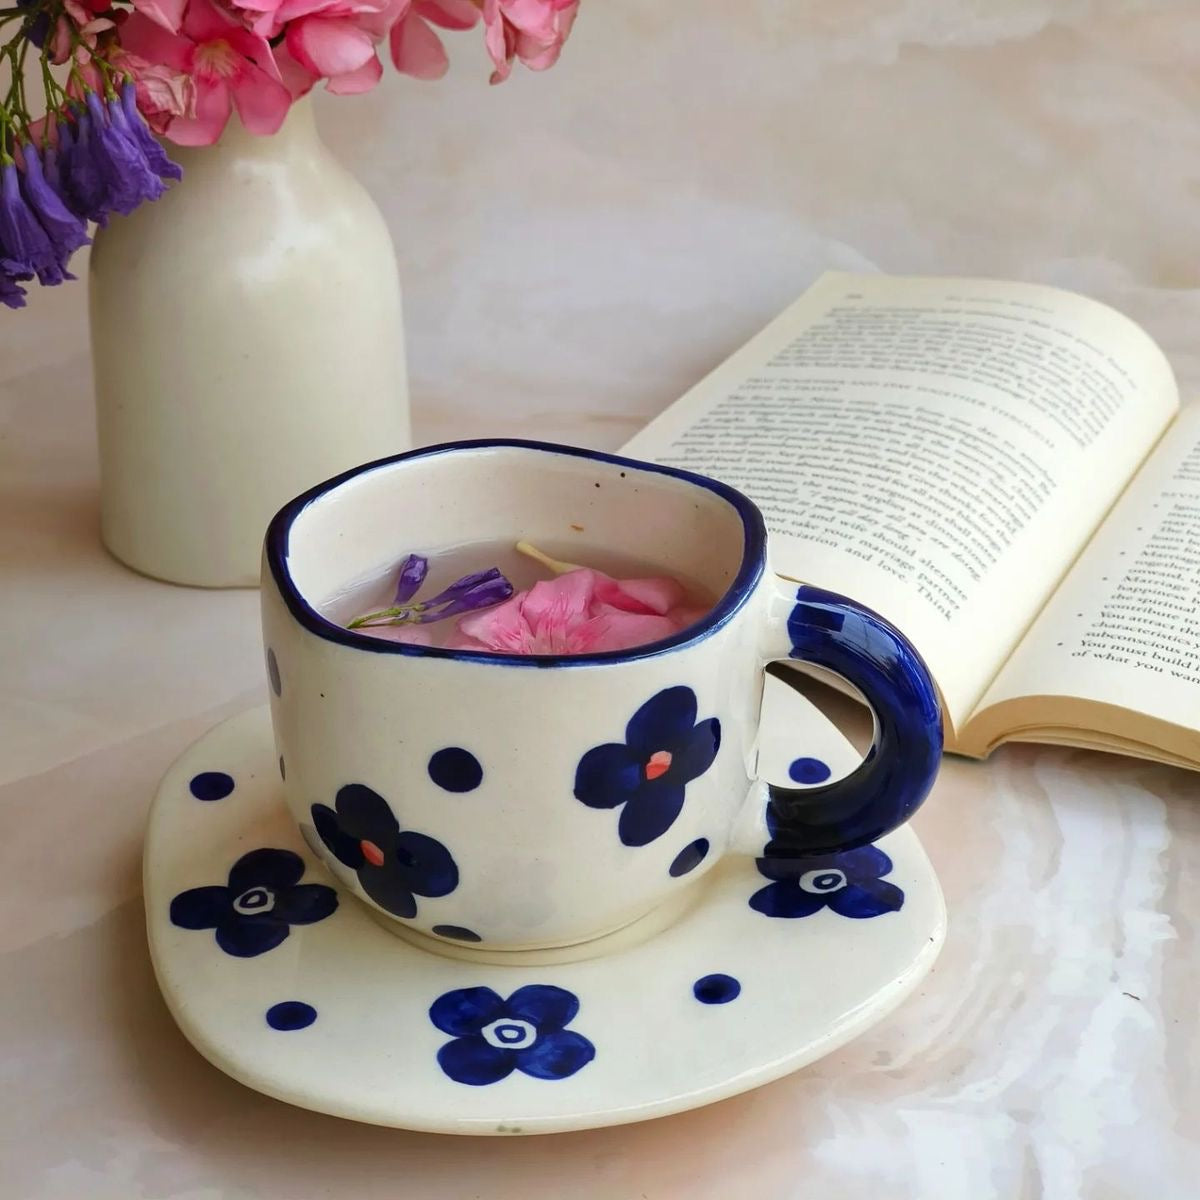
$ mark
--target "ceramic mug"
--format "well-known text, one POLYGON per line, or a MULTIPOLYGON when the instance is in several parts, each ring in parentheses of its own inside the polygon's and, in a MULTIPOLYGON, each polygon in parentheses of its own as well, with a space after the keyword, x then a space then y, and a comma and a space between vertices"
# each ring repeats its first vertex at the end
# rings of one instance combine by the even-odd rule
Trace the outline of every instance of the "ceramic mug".
POLYGON ((939 705, 928 671, 912 646, 882 618, 845 597, 784 581, 769 571, 763 518, 751 500, 723 483, 682 471, 575 448, 516 441, 475 441, 432 447, 363 466, 321 484, 286 505, 271 522, 265 542, 262 605, 273 722, 288 806, 310 845, 345 887, 388 919, 435 938, 502 951, 570 946, 616 931, 656 910, 730 854, 823 855, 869 843, 909 819, 932 785, 943 746, 939 705), (320 610, 354 583, 377 578, 410 552, 521 537, 561 554, 564 543, 606 548, 654 565, 659 573, 694 580, 719 599, 701 622, 666 640, 628 650, 565 656, 496 655, 410 645, 368 637, 327 620, 320 610), (839 674, 862 693, 875 713, 875 740, 862 764, 844 779, 804 789, 769 785, 755 778, 757 725, 766 663, 791 657, 839 674))

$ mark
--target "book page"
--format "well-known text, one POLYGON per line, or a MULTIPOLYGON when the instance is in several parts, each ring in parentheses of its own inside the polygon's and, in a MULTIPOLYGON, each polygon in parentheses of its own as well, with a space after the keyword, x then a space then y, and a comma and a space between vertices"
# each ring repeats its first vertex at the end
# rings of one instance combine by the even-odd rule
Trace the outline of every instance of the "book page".
POLYGON ((772 535, 773 566, 786 575, 854 597, 891 619, 917 645, 937 679, 953 727, 965 718, 1179 406, 1174 381, 1162 351, 1129 319, 1084 297, 1033 285, 961 279, 911 279, 831 274, 625 447, 631 455, 711 474, 747 492, 761 507, 772 535))
POLYGON ((985 696, 980 709, 1011 699, 1039 695, 1066 695, 1117 706, 1200 731, 1200 404, 1186 407, 1081 556, 985 696))

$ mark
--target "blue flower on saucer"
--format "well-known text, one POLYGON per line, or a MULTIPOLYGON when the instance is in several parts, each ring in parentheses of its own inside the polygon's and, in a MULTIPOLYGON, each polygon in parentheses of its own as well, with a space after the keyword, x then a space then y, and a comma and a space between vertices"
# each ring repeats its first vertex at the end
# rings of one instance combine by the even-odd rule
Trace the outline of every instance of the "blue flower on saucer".
POLYGON ((697 723, 697 699, 691 688, 677 685, 657 693, 636 711, 627 724, 624 743, 608 743, 591 748, 581 759, 576 770, 574 796, 584 804, 594 808, 623 807, 618 825, 619 838, 624 845, 639 847, 654 841, 671 827, 684 805, 686 785, 705 773, 712 764, 720 747, 720 722, 714 717, 697 723))
POLYGON ((404 919, 417 914, 415 895, 438 897, 451 893, 458 885, 458 869, 448 849, 439 840, 414 831, 402 831, 386 800, 372 789, 362 784, 351 784, 338 789, 334 809, 319 803, 311 807, 314 826, 323 843, 341 863, 355 871, 365 893, 386 911, 404 919))
POLYGON ((538 1079, 559 1080, 574 1074, 594 1058, 596 1049, 586 1037, 565 1028, 579 1012, 578 997, 563 988, 547 985, 526 985, 504 1000, 491 988, 477 987, 452 990, 438 997, 428 1012, 435 1027, 455 1038, 438 1049, 437 1060, 445 1074, 457 1082, 477 1086, 495 1083, 517 1070, 538 1079))
POLYGON ((904 902, 903 890, 880 877, 893 870, 892 860, 882 850, 870 845, 837 854, 800 858, 761 858, 755 861, 761 874, 774 881, 754 894, 749 901, 750 907, 769 917, 788 918, 805 917, 827 907, 842 917, 864 919, 900 910, 904 902))
POLYGON ((193 888, 174 897, 169 908, 172 924, 190 930, 214 929, 216 942, 224 952, 237 957, 253 957, 277 947, 289 936, 290 926, 312 924, 329 916, 337 909, 337 896, 333 888, 318 884, 300 884, 306 866, 300 856, 285 849, 261 848, 243 855, 230 869, 227 885, 193 888))

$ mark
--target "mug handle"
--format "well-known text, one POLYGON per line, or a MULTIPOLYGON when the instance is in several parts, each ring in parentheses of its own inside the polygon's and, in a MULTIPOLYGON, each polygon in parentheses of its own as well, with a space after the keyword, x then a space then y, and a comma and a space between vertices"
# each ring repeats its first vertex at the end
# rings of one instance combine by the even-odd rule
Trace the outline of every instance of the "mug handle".
POLYGON ((934 682, 920 655, 898 630, 873 611, 841 595, 805 585, 795 588, 781 580, 780 598, 785 604, 772 607, 770 641, 777 646, 780 634, 786 634, 788 651, 770 655, 767 661, 800 660, 834 673, 860 691, 874 715, 874 739, 861 764, 846 777, 823 785, 799 788, 768 784, 767 824, 771 837, 761 856, 781 858, 831 854, 873 842, 908 820, 926 798, 937 773, 943 746, 941 707, 934 682))

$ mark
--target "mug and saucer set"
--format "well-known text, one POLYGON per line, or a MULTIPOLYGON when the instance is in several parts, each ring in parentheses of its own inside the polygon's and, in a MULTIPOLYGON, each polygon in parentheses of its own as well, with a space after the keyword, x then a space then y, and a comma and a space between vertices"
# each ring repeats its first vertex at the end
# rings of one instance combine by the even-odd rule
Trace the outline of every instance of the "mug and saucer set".
POLYGON ((937 878, 907 822, 932 785, 942 750, 937 693, 919 656, 894 628, 855 602, 772 574, 761 513, 738 491, 695 474, 584 450, 526 442, 465 442, 411 452, 349 471, 288 503, 271 522, 264 545, 262 607, 269 705, 233 718, 201 738, 167 771, 150 812, 144 867, 149 942, 158 982, 177 1024, 202 1055, 246 1085, 293 1104, 369 1123, 456 1134, 544 1133, 637 1121, 710 1103, 782 1076, 833 1050, 883 1019, 925 976, 941 948, 946 920, 937 878), (491 654, 373 638, 327 618, 328 602, 351 582, 375 577, 405 550, 516 537, 559 545, 572 528, 719 597, 703 619, 669 639, 625 650, 567 656, 491 654), (802 696, 764 671, 771 661, 797 660, 838 674, 861 693, 876 717, 873 744, 863 759, 802 696))

